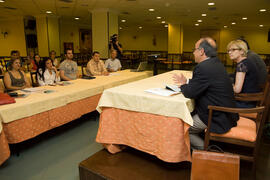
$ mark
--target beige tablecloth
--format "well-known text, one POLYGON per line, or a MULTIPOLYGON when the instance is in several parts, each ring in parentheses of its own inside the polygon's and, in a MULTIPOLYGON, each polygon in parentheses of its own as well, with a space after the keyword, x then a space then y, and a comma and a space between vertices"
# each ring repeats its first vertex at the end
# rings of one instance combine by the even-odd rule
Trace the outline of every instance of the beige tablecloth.
POLYGON ((192 126, 193 122, 190 112, 192 112, 194 108, 194 104, 192 100, 184 97, 181 93, 177 95, 168 97, 160 96, 143 91, 152 88, 158 88, 165 87, 165 84, 173 84, 172 77, 174 73, 183 73, 186 77, 191 78, 193 72, 187 71, 178 71, 176 70, 138 81, 108 89, 104 91, 98 105, 97 109, 100 113, 102 111, 102 107, 111 107, 126 110, 140 112, 148 113, 172 117, 180 118, 186 123, 192 126))
POLYGON ((125 70, 114 73, 110 76, 104 76, 96 77, 96 79, 87 80, 83 79, 79 79, 69 82, 73 83, 67 86, 50 86, 38 87, 41 88, 50 90, 54 90, 55 92, 47 94, 45 93, 33 93, 28 96, 24 98, 16 98, 16 103, 0 106, 0 121, 7 123, 15 120, 24 118, 59 107, 63 106, 71 102, 72 102, 102 93, 104 89, 105 89, 119 85, 148 77, 152 75, 152 71, 140 72, 130 72, 129 70, 125 70))

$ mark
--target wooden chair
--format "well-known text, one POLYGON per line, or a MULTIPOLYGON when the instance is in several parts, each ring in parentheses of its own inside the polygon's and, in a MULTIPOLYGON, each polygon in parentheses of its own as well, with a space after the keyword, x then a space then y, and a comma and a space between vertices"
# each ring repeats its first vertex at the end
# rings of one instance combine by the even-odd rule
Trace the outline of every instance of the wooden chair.
POLYGON ((183 52, 181 62, 183 70, 184 69, 191 69, 191 68, 194 64, 194 57, 193 52, 183 52))
POLYGON ((1 81, 2 85, 1 83, 0 86, 4 87, 3 88, 3 91, 6 92, 7 92, 6 87, 5 89, 4 79, 4 75, 0 75, 0 79, 2 82, 1 81))
MULTIPOLYGON (((267 79, 267 81, 264 86, 263 88, 262 86, 263 91, 258 93, 245 93, 235 94, 235 100, 242 101, 257 101, 257 106, 262 106, 266 103, 264 102, 266 99, 269 91, 270 85, 270 75, 267 79)), ((239 113, 240 116, 249 118, 254 119, 256 119, 257 114, 255 113, 245 114, 239 113)), ((269 110, 268 108, 267 111, 269 110)))
POLYGON ((37 78, 37 72, 35 71, 30 71, 30 76, 33 88, 34 87, 38 87, 39 85, 37 78))
POLYGON ((85 64, 83 64, 81 65, 82 77, 87 76, 87 73, 86 75, 87 71, 86 69, 87 65, 85 64))
POLYGON ((247 147, 252 148, 252 154, 243 154, 238 152, 241 159, 253 162, 253 169, 252 169, 254 177, 256 177, 256 161, 259 147, 263 130, 263 126, 265 122, 268 112, 270 97, 269 90, 266 95, 257 94, 259 95, 248 99, 251 100, 262 102, 261 106, 254 108, 231 108, 215 106, 208 106, 209 111, 208 126, 205 135, 205 143, 204 148, 206 151, 209 145, 209 141, 216 141, 247 147), (250 118, 246 118, 241 116, 240 117, 237 123, 237 126, 232 128, 231 130, 226 133, 222 134, 210 133, 209 128, 210 130, 211 124, 213 111, 220 111, 234 113, 256 113, 257 115, 255 120, 250 118))

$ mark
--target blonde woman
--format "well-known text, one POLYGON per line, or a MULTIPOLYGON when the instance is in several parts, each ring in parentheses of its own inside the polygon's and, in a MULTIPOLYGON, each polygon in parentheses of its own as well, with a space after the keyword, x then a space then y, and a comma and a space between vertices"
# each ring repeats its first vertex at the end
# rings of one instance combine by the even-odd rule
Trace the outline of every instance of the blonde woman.
MULTIPOLYGON (((258 70, 256 64, 252 60, 247 58, 247 54, 248 50, 246 43, 241 40, 235 40, 230 42, 227 46, 227 51, 231 60, 235 61, 237 63, 236 70, 234 78, 234 82, 233 87, 235 93, 255 93, 260 91, 259 85, 258 82, 258 70)), ((243 102, 237 101, 237 107, 247 108, 248 107, 255 107, 257 103, 253 102, 243 102)))

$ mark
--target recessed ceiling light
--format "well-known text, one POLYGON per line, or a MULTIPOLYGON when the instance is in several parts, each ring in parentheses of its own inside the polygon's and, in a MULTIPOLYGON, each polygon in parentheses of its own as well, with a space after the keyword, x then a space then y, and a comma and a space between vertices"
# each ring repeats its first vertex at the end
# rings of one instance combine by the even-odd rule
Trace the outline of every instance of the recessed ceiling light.
POLYGON ((164 23, 163 24, 167 22, 163 21, 160 23, 164 23))
POLYGON ((142 29, 141 25, 140 27, 139 25, 139 29, 142 29))
POLYGON ((233 22, 230 24, 234 25, 237 23, 233 22))
POLYGON ((212 6, 216 4, 213 2, 208 3, 209 6, 212 6))
POLYGON ((195 26, 199 26, 199 24, 195 24, 195 26))
POLYGON ((202 20, 197 20, 197 22, 202 22, 202 20))
POLYGON ((73 18, 76 20, 77 20, 81 19, 78 17, 73 18))
POLYGON ((263 27, 265 25, 260 25, 258 26, 263 27))
POLYGON ((1 3, 4 3, 6 1, 4 0, 0 0, 1 3))
POLYGON ((169 26, 167 24, 163 26, 167 28, 169 26))
POLYGON ((122 19, 121 22, 126 22, 126 20, 122 19))
POLYGON ((265 10, 267 9, 261 9, 258 11, 263 12, 267 11, 265 10))
POLYGON ((161 17, 159 16, 157 17, 155 18, 157 19, 161 19, 161 17))
POLYGON ((119 27, 120 31, 122 28, 123 27, 119 27))
POLYGON ((224 28, 227 28, 227 26, 224 26, 224 28))
POLYGON ((53 12, 51 11, 46 11, 47 14, 51 14, 53 12))
POLYGON ((247 20, 247 17, 243 17, 242 20, 247 20))
POLYGON ((207 16, 207 14, 203 14, 200 16, 207 16))
POLYGON ((147 9, 151 12, 155 11, 155 9, 151 9, 153 8, 149 9, 147 9))

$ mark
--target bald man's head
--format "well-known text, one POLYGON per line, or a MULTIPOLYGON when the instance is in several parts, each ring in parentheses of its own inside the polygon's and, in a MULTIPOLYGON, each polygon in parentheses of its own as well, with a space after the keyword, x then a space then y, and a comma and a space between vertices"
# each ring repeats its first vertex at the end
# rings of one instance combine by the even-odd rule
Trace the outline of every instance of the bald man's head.
POLYGON ((209 37, 206 37, 205 39, 213 48, 217 48, 217 46, 215 40, 209 37))
POLYGON ((217 55, 217 47, 216 43, 213 39, 209 37, 204 37, 206 38, 202 38, 198 41, 199 43, 199 47, 203 49, 204 49, 204 51, 207 57, 216 57, 217 55))

